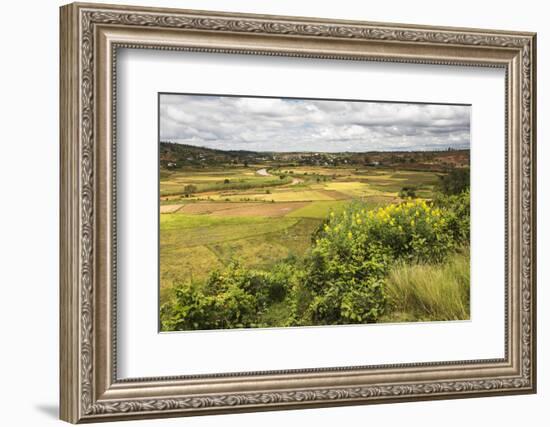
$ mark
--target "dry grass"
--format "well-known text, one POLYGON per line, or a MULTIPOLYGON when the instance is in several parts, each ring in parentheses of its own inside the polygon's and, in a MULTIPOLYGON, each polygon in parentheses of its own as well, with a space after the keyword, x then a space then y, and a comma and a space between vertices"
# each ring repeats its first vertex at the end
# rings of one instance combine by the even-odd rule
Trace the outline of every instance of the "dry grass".
POLYGON ((240 206, 224 210, 218 210, 211 215, 215 216, 231 216, 252 217, 256 216, 267 217, 281 217, 290 213, 307 205, 308 202, 283 202, 279 203, 264 203, 240 204, 240 206))
POLYGON ((470 316, 470 271, 469 248, 451 256, 445 263, 438 265, 430 265, 418 264, 414 265, 400 264, 393 268, 387 279, 387 289, 389 298, 393 305, 392 312, 384 321, 432 321, 455 320, 467 320, 470 316))

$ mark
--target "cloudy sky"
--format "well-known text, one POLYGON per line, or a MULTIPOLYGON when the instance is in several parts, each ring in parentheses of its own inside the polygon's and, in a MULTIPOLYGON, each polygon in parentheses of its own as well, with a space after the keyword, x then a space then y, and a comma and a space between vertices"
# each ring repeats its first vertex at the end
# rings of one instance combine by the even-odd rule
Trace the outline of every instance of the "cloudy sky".
POLYGON ((470 106, 349 101, 306 100, 297 99, 161 94, 160 99, 160 140, 226 150, 241 150, 281 152, 286 151, 363 152, 367 151, 432 150, 452 148, 470 148, 470 106))

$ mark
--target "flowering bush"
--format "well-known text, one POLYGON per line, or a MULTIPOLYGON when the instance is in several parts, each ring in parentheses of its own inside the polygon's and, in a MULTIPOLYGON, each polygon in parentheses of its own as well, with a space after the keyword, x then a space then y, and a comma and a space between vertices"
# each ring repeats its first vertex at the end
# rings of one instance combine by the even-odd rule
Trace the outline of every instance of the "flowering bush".
POLYGON ((398 204, 392 204, 376 210, 368 210, 360 202, 338 215, 332 213, 315 235, 310 257, 307 261, 304 285, 311 294, 311 301, 302 320, 305 324, 329 324, 374 322, 384 313, 387 299, 384 288, 384 279, 391 264, 397 260, 412 262, 435 263, 442 262, 450 251, 457 248, 469 235, 469 195, 455 197, 450 201, 443 197, 438 203, 429 203, 423 200, 408 201, 398 204), (467 214, 464 206, 467 200, 467 214))
POLYGON ((339 215, 331 214, 328 221, 323 225, 321 233, 317 235, 314 250, 324 250, 345 260, 348 256, 373 245, 380 251, 394 258, 405 258, 412 261, 435 262, 441 261, 455 243, 453 234, 449 232, 448 211, 441 208, 432 206, 422 199, 398 204, 393 204, 374 210, 365 210, 360 203, 339 215))

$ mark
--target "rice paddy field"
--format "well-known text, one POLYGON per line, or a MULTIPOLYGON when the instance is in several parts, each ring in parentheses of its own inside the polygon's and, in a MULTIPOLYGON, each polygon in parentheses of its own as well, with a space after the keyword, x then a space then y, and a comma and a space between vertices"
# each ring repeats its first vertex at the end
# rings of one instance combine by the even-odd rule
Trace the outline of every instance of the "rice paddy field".
POLYGON ((399 193, 405 187, 414 187, 418 198, 431 198, 438 180, 438 173, 431 171, 416 171, 377 167, 321 166, 276 167, 268 164, 256 164, 247 166, 222 165, 200 168, 189 167, 172 170, 160 168, 160 283, 161 303, 166 300, 175 284, 188 281, 203 283, 212 270, 226 266, 234 260, 247 267, 266 268, 288 257, 303 256, 310 246, 313 233, 332 212, 338 213, 354 200, 361 200, 373 209, 400 201, 399 193))

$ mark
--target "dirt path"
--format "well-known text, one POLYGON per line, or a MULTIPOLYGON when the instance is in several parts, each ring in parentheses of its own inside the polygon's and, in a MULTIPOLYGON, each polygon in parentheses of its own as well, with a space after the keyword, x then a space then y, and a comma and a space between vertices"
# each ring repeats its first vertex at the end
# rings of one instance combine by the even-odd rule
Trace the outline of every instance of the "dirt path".
POLYGON ((168 213, 174 213, 176 212, 184 206, 183 204, 174 204, 170 205, 161 205, 160 208, 160 212, 161 214, 168 213))
POLYGON ((268 173, 266 168, 262 168, 264 169, 257 170, 256 173, 261 176, 272 176, 269 172, 268 173))

